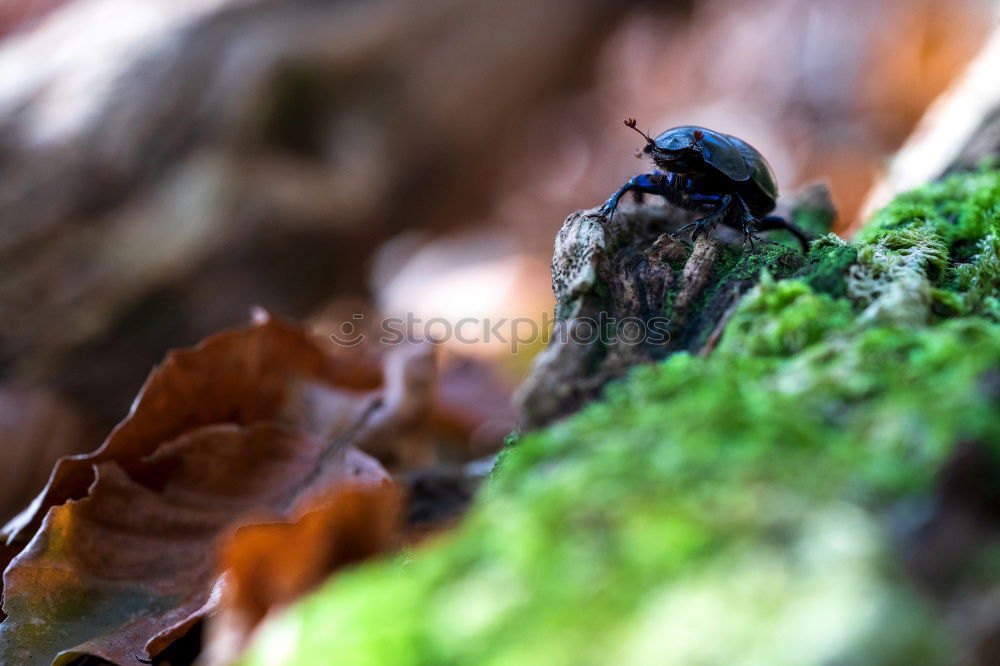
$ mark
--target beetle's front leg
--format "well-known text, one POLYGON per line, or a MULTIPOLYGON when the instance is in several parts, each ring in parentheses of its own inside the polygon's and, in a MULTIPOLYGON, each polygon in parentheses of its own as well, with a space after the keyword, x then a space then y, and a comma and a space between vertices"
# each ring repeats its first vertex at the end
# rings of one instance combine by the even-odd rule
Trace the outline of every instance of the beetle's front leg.
POLYGON ((660 171, 649 174, 643 174, 633 177, 618 190, 604 203, 599 212, 600 215, 610 221, 622 196, 629 191, 635 191, 654 194, 662 194, 666 178, 660 171))

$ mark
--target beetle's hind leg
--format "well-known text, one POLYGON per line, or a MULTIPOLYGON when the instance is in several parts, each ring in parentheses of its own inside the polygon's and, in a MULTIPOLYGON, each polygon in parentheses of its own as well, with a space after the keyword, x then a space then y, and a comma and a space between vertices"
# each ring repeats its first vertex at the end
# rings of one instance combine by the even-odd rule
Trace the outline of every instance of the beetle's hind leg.
POLYGON ((788 231, 794 235, 799 241, 802 246, 803 252, 807 254, 809 250, 809 245, 812 238, 798 227, 792 223, 779 216, 766 216, 757 221, 756 228, 759 231, 766 231, 783 229, 788 231))
POLYGON ((756 240, 763 240, 757 235, 759 219, 754 216, 745 202, 741 197, 735 196, 736 206, 738 213, 738 219, 731 221, 731 226, 742 230, 744 237, 743 245, 745 246, 749 242, 752 251, 756 250, 756 240))

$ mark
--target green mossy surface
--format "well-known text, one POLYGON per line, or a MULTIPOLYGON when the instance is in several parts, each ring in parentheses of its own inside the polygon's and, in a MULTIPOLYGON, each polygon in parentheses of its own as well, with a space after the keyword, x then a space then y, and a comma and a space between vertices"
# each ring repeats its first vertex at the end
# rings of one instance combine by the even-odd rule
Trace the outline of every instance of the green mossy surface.
POLYGON ((845 243, 832 234, 827 234, 813 243, 807 256, 805 265, 798 274, 814 291, 838 298, 845 296, 847 289, 847 271, 856 262, 858 250, 853 246, 845 243))
MULTIPOLYGON (((672 349, 699 349, 711 333, 715 322, 723 312, 713 310, 710 305, 717 304, 716 310, 726 310, 729 295, 746 289, 764 273, 780 278, 790 277, 802 266, 801 252, 782 243, 759 242, 753 251, 746 251, 742 248, 720 243, 718 256, 713 263, 707 286, 690 306, 689 310, 682 319, 683 323, 680 327, 671 326, 672 349)), ((662 315, 669 320, 674 320, 675 292, 671 292, 666 299, 662 315)), ((680 284, 684 266, 674 271, 674 284, 680 284)))
MULTIPOLYGON (((956 444, 977 443, 993 456, 1000 445, 998 398, 987 379, 1000 369, 1000 247, 1000 171, 960 175, 901 197, 873 219, 853 246, 828 238, 817 243, 795 279, 766 278, 745 296, 717 349, 707 358, 678 353, 659 365, 639 367, 574 417, 518 439, 462 526, 426 548, 343 574, 267 625, 243 664, 429 664, 649 665, 951 664, 962 649, 941 613, 904 572, 892 536, 892 517, 929 499, 956 444)), ((998 543, 968 555, 980 586, 999 585, 998 543)))

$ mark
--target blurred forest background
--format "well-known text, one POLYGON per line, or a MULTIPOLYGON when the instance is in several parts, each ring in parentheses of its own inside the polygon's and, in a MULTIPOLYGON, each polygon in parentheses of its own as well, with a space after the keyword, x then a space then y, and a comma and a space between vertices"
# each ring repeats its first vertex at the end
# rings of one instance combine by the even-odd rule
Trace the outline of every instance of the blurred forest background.
MULTIPOLYGON (((839 213, 836 231, 846 236, 856 227, 866 194, 926 109, 982 46, 995 21, 995 4, 986 0, 684 0, 657 2, 497 0, 4 0, 0 5, 0 402, 0 512, 6 520, 40 489, 57 455, 93 449, 124 414, 150 369, 170 347, 189 345, 218 329, 244 323, 253 304, 306 321, 326 336, 346 321, 369 325, 384 316, 539 319, 553 307, 548 271, 553 237, 568 212, 597 205, 625 179, 645 168, 633 158, 637 137, 620 123, 629 116, 654 133, 676 124, 701 124, 744 138, 768 156, 784 193, 818 178, 828 182, 839 213)), ((494 451, 515 422, 508 400, 537 346, 512 354, 507 344, 453 344, 444 356, 433 419, 456 443, 454 456, 467 461, 494 451)))

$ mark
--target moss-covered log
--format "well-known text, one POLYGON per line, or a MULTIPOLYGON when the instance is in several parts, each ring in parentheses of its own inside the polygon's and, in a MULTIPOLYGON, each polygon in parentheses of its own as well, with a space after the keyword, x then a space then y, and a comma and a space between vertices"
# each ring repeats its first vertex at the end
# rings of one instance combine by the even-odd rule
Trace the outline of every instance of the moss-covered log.
POLYGON ((343 575, 266 627, 244 664, 287 664, 638 664, 800 665, 807 664, 994 664, 1000 662, 1000 303, 1000 171, 981 171, 952 177, 899 198, 874 218, 852 246, 831 236, 816 242, 796 277, 766 276, 743 296, 710 354, 675 353, 659 364, 642 364, 575 415, 523 436, 505 455, 495 478, 463 525, 441 541, 399 559, 343 575))
MULTIPOLYGON (((556 324, 547 348, 535 360, 531 372, 517 395, 522 428, 534 429, 573 412, 600 395, 605 385, 639 363, 663 359, 677 352, 707 353, 714 345, 739 299, 767 272, 778 279, 792 276, 804 265, 797 240, 785 231, 774 234, 779 241, 758 239, 754 247, 745 247, 743 233, 720 225, 716 235, 701 235, 692 247, 673 234, 692 219, 689 213, 657 204, 624 205, 610 222, 593 209, 570 214, 557 234, 552 269, 556 324)), ((813 233, 828 232, 835 216, 826 186, 815 185, 782 202, 782 213, 813 233)))

